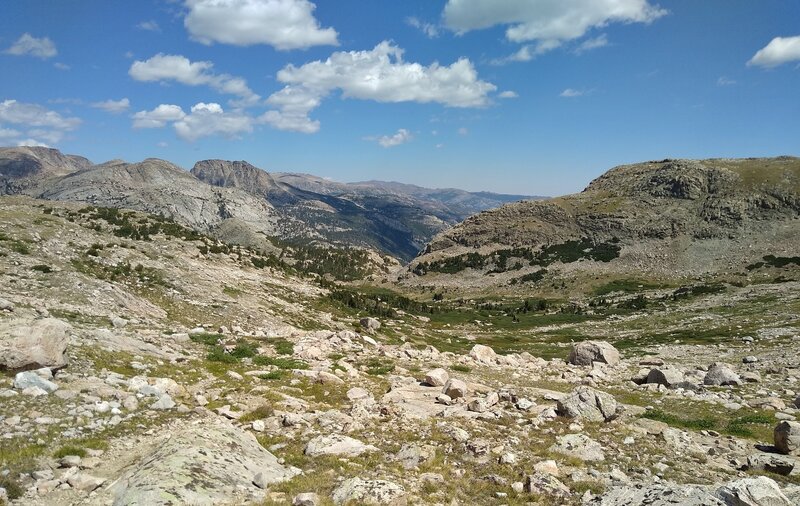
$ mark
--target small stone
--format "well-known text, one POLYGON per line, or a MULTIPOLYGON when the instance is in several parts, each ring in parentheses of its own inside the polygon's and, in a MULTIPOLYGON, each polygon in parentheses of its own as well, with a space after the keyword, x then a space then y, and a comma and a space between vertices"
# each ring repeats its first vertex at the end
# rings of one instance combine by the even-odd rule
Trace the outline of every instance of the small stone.
POLYGON ((758 357, 754 356, 750 355, 752 356, 747 356, 742 359, 742 362, 746 364, 758 363, 758 357))
POLYGON ((240 381, 244 379, 242 375, 234 371, 230 370, 229 369, 226 373, 229 377, 235 380, 240 381))

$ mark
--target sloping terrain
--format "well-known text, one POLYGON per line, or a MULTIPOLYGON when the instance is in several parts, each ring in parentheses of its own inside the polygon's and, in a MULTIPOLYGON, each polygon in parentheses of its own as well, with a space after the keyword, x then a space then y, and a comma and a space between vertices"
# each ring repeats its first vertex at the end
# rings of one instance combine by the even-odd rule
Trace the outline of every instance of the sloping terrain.
POLYGON ((430 286, 513 287, 557 288, 572 279, 622 276, 655 280, 681 280, 707 275, 748 275, 747 267, 768 257, 793 259, 800 250, 800 158, 785 157, 768 159, 669 160, 617 167, 592 182, 582 193, 542 201, 514 203, 470 217, 461 224, 438 235, 411 264, 403 282, 430 286))
POLYGON ((660 504, 791 506, 800 502, 799 449, 788 444, 798 428, 800 294, 797 264, 779 267, 784 280, 705 290, 646 289, 577 311, 569 299, 420 302, 386 291, 333 284, 248 249, 225 244, 157 216, 72 203, 0 196, 0 491, 13 505, 304 504, 527 504, 632 506, 645 503, 660 504), (622 304, 630 297, 642 297, 637 304, 622 304))

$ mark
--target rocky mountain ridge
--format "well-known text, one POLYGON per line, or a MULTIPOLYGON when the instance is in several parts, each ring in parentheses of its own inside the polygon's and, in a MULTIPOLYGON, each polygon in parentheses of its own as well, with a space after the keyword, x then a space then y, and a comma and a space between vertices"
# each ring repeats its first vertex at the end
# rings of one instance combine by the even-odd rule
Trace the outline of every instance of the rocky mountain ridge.
MULTIPOLYGON (((235 242, 268 246, 268 237, 296 244, 316 244, 324 246, 353 246, 369 249, 404 260, 412 259, 430 238, 475 211, 503 203, 517 196, 485 195, 462 202, 445 202, 435 191, 418 188, 401 192, 382 188, 378 183, 355 186, 332 182, 309 184, 322 179, 304 176, 268 173, 244 161, 205 160, 197 163, 190 173, 164 160, 149 159, 133 164, 118 160, 95 165, 85 158, 62 154, 50 148, 0 148, 0 194, 22 194, 45 199, 80 201, 99 206, 124 207, 164 215, 205 233, 215 233, 235 242), (308 190, 309 185, 321 192, 308 190)), ((454 190, 462 201, 467 193, 454 190)))
POLYGON ((768 255, 792 258, 800 248, 800 158, 781 157, 766 159, 667 160, 617 167, 591 182, 583 192, 542 201, 528 201, 510 204, 472 216, 460 224, 437 235, 411 264, 405 283, 440 285, 467 283, 474 287, 538 283, 546 285, 563 276, 600 275, 674 279, 726 272, 744 272, 746 267, 768 255))

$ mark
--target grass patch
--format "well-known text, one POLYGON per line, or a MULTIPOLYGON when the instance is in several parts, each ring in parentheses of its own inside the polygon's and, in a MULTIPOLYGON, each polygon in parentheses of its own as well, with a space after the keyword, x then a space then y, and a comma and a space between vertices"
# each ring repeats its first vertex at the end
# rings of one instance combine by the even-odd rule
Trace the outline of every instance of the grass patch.
POLYGON ((451 370, 464 373, 469 373, 473 370, 469 366, 461 364, 455 364, 450 367, 451 370))
POLYGON ((240 359, 226 352, 222 346, 213 346, 207 355, 206 359, 211 362, 216 362, 220 363, 233 364, 238 363, 240 359))
POLYGON ((280 355, 292 355, 294 352, 294 345, 289 341, 280 337, 279 339, 272 341, 272 344, 275 349, 276 353, 280 355))
POLYGON ((223 337, 221 334, 215 333, 204 333, 190 334, 190 338, 192 342, 201 343, 210 346, 216 346, 223 337))
POLYGON ((240 417, 238 421, 242 423, 253 422, 253 421, 267 418, 273 416, 274 412, 272 406, 266 404, 262 404, 262 405, 249 412, 246 413, 240 417))
POLYGON ((385 375, 391 372, 395 369, 395 364, 391 361, 375 358, 368 361, 364 364, 367 368, 367 374, 374 376, 380 376, 385 375))
POLYGON ((274 366, 281 370, 304 369, 308 369, 308 364, 304 361, 297 359, 282 357, 271 357, 264 355, 260 355, 253 357, 253 363, 262 366, 274 366))
POLYGON ((66 456, 72 455, 76 455, 83 458, 87 455, 86 449, 77 446, 69 445, 63 446, 53 454, 54 458, 60 459, 66 456))
POLYGON ((693 430, 713 430, 723 434, 766 441, 771 441, 773 427, 775 423, 774 417, 765 413, 755 413, 733 418, 729 418, 723 415, 715 413, 704 413, 700 410, 686 409, 682 412, 694 412, 696 416, 689 416, 685 417, 660 410, 651 410, 641 416, 645 418, 663 422, 671 426, 693 430))
POLYGON ((285 372, 281 370, 275 370, 277 371, 272 371, 268 373, 259 375, 258 378, 265 380, 279 380, 285 378, 285 372))

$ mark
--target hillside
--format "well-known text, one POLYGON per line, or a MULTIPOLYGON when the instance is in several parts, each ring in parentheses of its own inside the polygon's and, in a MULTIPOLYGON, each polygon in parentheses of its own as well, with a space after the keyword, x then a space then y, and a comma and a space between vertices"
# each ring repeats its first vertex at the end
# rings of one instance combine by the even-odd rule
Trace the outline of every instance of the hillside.
POLYGON ((409 267, 401 282, 411 285, 512 288, 554 289, 571 280, 620 277, 673 280, 710 275, 748 275, 747 267, 768 257, 792 258, 800 251, 800 159, 789 157, 763 159, 668 160, 616 167, 592 182, 583 192, 543 201, 513 203, 474 216, 435 237, 409 267))
POLYGON ((420 302, 374 287, 363 291, 321 279, 303 266, 293 266, 254 250, 221 242, 156 215, 18 196, 1 196, 0 201, 0 475, 0 501, 20 506, 218 504, 302 505, 298 498, 321 504, 528 504, 632 506, 665 496, 671 504, 789 506, 800 500, 797 449, 780 436, 795 429, 800 406, 796 388, 800 319, 800 286, 796 265, 790 280, 721 287, 716 291, 643 290, 647 305, 597 306, 579 313, 566 298, 420 302), (758 491, 761 502, 743 502, 750 490, 758 491))

